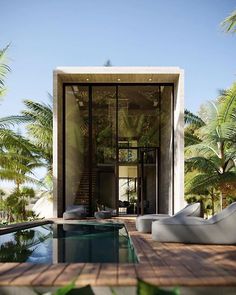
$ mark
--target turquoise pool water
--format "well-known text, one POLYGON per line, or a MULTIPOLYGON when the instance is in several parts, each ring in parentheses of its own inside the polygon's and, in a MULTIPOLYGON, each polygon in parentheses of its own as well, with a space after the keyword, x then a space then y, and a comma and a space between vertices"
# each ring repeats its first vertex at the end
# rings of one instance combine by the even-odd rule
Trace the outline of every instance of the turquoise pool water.
POLYGON ((69 263, 81 262, 102 263, 133 263, 137 261, 134 249, 131 243, 124 225, 120 224, 104 224, 87 222, 78 224, 49 224, 16 231, 8 234, 0 235, 0 262, 21 262, 44 263, 60 263, 64 262, 69 263))

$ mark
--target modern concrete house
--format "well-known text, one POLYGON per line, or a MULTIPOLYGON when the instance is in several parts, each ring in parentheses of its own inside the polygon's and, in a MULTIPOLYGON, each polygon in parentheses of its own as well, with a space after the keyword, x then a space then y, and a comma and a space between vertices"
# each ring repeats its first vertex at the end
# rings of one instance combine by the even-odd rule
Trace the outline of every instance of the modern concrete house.
POLYGON ((85 205, 88 209, 91 216, 96 209, 97 204, 112 208, 117 215, 156 213, 167 213, 172 214, 184 206, 184 195, 183 191, 184 177, 184 71, 177 67, 59 67, 54 72, 54 148, 53 152, 54 198, 54 217, 61 217, 67 207, 74 204, 85 205))

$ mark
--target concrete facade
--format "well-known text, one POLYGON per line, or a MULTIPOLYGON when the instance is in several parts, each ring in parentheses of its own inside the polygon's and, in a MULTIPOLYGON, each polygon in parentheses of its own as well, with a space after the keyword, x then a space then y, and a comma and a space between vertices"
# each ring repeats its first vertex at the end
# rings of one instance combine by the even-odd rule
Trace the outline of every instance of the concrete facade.
POLYGON ((123 83, 145 83, 149 84, 162 83, 174 83, 173 113, 172 132, 171 138, 165 139, 169 145, 173 147, 173 156, 170 157, 170 150, 164 151, 161 157, 165 157, 167 162, 171 160, 172 169, 164 172, 164 165, 161 185, 162 185, 161 193, 159 196, 159 204, 158 212, 171 214, 180 210, 184 205, 184 71, 177 67, 59 67, 54 71, 53 82, 53 94, 54 98, 53 115, 53 161, 54 201, 54 217, 61 217, 64 209, 63 192, 63 110, 64 106, 63 101, 63 84, 66 83, 108 83, 116 83, 120 85, 123 83))

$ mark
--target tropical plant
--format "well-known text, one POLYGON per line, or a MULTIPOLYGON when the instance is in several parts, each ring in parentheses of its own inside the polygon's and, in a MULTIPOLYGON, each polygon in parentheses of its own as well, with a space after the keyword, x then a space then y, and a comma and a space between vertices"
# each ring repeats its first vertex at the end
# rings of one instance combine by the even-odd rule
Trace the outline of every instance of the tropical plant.
POLYGON ((234 10, 229 16, 225 18, 223 22, 222 21, 221 25, 227 33, 228 32, 235 33, 236 31, 236 10, 234 10))
MULTIPOLYGON (((171 290, 158 287, 158 286, 151 284, 140 279, 139 278, 137 283, 136 294, 139 295, 180 295, 180 289, 176 287, 171 290)), ((93 289, 92 289, 90 285, 87 285, 83 287, 77 288, 75 283, 76 279, 73 280, 73 281, 63 287, 59 288, 55 292, 51 293, 52 292, 41 294, 44 295, 94 295, 93 289)), ((118 294, 115 289, 116 288, 111 288, 111 294, 116 295, 120 294, 120 291, 118 294)))
POLYGON ((10 71, 10 67, 7 65, 6 60, 6 53, 9 47, 9 43, 6 47, 0 50, 0 96, 1 98, 4 94, 6 90, 5 85, 5 80, 6 76, 10 71))
POLYGON ((27 216, 25 208, 26 204, 24 197, 27 194, 32 194, 32 190, 25 190, 27 189, 21 186, 27 183, 31 183, 35 184, 39 183, 34 174, 34 169, 40 167, 43 165, 39 156, 37 148, 26 139, 22 136, 7 128, 7 124, 3 125, 1 122, 8 122, 8 120, 4 120, 0 120, 0 125, 3 128, 0 128, 0 179, 9 181, 14 183, 15 187, 13 193, 4 200, 4 206, 8 214, 8 218, 10 222, 15 220, 19 218, 22 219, 26 219, 27 216))
POLYGON ((205 195, 214 189, 220 191, 223 204, 223 208, 225 205, 226 196, 231 188, 231 192, 236 190, 236 164, 236 156, 235 152, 236 134, 236 83, 234 83, 231 88, 221 93, 216 102, 210 102, 205 107, 207 116, 202 121, 199 127, 186 126, 188 128, 192 127, 191 131, 196 140, 197 141, 185 146, 185 172, 188 173, 188 177, 186 177, 185 188, 187 195, 196 194, 200 194, 205 195))
POLYGON ((0 179, 6 180, 14 182, 17 190, 19 190, 20 186, 25 183, 36 183, 38 182, 34 175, 33 171, 35 168, 42 167, 42 162, 41 164, 40 158, 37 153, 38 152, 34 145, 33 145, 26 139, 19 135, 15 135, 14 141, 10 142, 0 142, 0 179), (15 144, 16 142, 20 144, 17 147, 15 144))
POLYGON ((48 175, 52 180, 52 168, 53 154, 52 149, 53 125, 52 97, 50 96, 51 101, 49 104, 41 103, 30 100, 24 100, 24 102, 26 109, 22 111, 22 115, 18 116, 14 116, 10 117, 13 123, 26 123, 26 127, 28 138, 31 144, 36 147, 38 156, 43 159, 43 164, 47 169, 48 175))
POLYGON ((185 110, 185 114, 184 118, 185 122, 185 128, 184 132, 185 142, 185 146, 187 146, 197 144, 201 142, 201 140, 195 131, 199 129, 201 127, 205 125, 204 121, 198 116, 194 114, 188 110, 185 110))

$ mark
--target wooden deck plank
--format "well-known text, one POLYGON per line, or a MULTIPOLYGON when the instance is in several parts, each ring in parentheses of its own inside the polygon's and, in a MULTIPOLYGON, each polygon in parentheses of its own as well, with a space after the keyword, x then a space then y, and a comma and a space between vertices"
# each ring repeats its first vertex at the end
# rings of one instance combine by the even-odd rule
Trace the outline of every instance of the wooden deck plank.
POLYGON ((75 282, 76 286, 83 286, 88 284, 95 285, 96 283, 97 278, 99 274, 100 268, 101 265, 97 263, 86 263, 82 271, 75 282))
POLYGON ((101 264, 100 270, 96 280, 96 285, 108 285, 113 286, 117 285, 118 281, 118 269, 117 264, 113 263, 103 263, 105 264, 101 264))
POLYGON ((27 263, 23 263, 19 264, 15 267, 9 269, 8 271, 1 274, 0 279, 0 284, 1 286, 6 285, 10 285, 13 280, 17 277, 22 276, 24 272, 33 267, 33 264, 27 263))
POLYGON ((57 277, 63 272, 67 265, 62 263, 60 264, 56 264, 50 265, 48 269, 39 275, 36 279, 32 281, 31 285, 38 286, 52 286, 57 277))
POLYGON ((0 276, 4 273, 14 268, 18 265, 20 264, 18 263, 0 263, 0 276))
POLYGON ((31 285, 32 281, 36 279, 38 276, 49 268, 49 265, 47 264, 34 264, 34 265, 23 273, 23 275, 20 275, 12 280, 10 284, 16 286, 16 285, 19 286, 31 285))
POLYGON ((74 280, 77 278, 83 269, 85 264, 83 263, 72 263, 74 264, 69 264, 63 271, 56 279, 53 284, 56 286, 61 286, 65 285, 74 280))
POLYGON ((136 275, 136 270, 134 265, 132 264, 119 264, 118 267, 118 285, 135 285, 137 280, 136 275))

